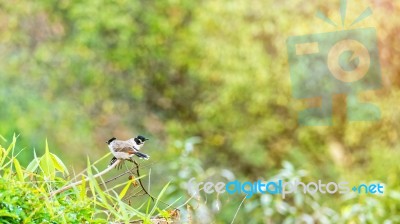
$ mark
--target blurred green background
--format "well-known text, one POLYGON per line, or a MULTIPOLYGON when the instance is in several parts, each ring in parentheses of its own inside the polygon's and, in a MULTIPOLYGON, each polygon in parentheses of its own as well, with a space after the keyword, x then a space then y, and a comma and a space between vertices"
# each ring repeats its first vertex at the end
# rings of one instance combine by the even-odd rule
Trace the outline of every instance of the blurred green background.
MULTIPOLYGON (((18 146, 25 149, 20 155, 25 166, 32 160, 33 149, 42 154, 46 137, 51 149, 63 159, 69 168, 79 171, 85 167, 87 155, 93 161, 109 152, 105 141, 114 136, 121 139, 127 139, 140 133, 151 139, 143 151, 151 155, 151 190, 155 192, 171 181, 166 201, 173 201, 182 196, 181 203, 190 198, 185 185, 194 176, 198 181, 239 179, 245 181, 267 180, 277 175, 290 179, 336 181, 346 180, 353 184, 376 181, 386 183, 384 195, 293 195, 283 201, 279 196, 256 195, 242 203, 234 223, 312 223, 400 223, 399 111, 400 83, 399 1, 389 0, 349 1, 346 19, 347 26, 369 6, 375 13, 354 28, 376 27, 383 85, 381 90, 364 93, 361 98, 380 106, 382 118, 376 122, 347 122, 345 111, 345 96, 334 96, 334 125, 330 127, 313 127, 299 126, 296 113, 306 107, 305 102, 292 98, 286 43, 288 36, 334 31, 338 31, 314 16, 319 9, 336 22, 340 22, 339 1, 319 1, 225 0, 213 1, 169 0, 151 1, 139 0, 35 1, 0 1, 0 134, 10 141, 14 133, 19 134, 18 146)), ((231 223, 244 195, 225 195, 202 195, 190 201, 191 207, 182 206, 183 221, 189 216, 196 223, 231 223)))

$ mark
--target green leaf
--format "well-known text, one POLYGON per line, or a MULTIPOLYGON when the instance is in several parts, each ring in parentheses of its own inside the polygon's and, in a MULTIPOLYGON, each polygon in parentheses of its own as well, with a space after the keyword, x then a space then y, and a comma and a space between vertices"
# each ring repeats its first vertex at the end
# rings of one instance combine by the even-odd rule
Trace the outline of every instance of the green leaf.
POLYGON ((157 197, 156 201, 152 209, 149 214, 151 215, 154 214, 154 213, 156 210, 158 204, 162 196, 165 192, 170 184, 170 182, 166 184, 161 191, 157 197))
POLYGON ((160 216, 166 219, 170 219, 171 217, 170 213, 168 211, 162 210, 158 208, 157 209, 157 210, 160 216))
POLYGON ((86 181, 84 176, 82 174, 82 181, 80 195, 81 199, 84 200, 86 196, 86 181))
POLYGON ((0 145, 0 161, 2 160, 2 156, 4 152, 5 154, 5 149, 0 145))
POLYGON ((13 141, 12 142, 4 153, 4 154, 1 159, 0 162, 0 166, 2 166, 3 165, 5 160, 10 152, 13 150, 14 150, 16 142, 16 137, 14 134, 13 139, 13 141))
POLYGON ((129 180, 126 185, 120 193, 119 196, 120 200, 121 199, 125 196, 132 182, 133 181, 129 180))
POLYGON ((152 199, 149 197, 147 201, 146 214, 149 214, 151 203, 152 199))
POLYGON ((55 154, 51 153, 50 154, 51 158, 56 169, 61 172, 66 173, 68 176, 69 174, 69 173, 66 167, 60 158, 58 158, 55 154))
POLYGON ((49 151, 48 142, 46 138, 46 140, 45 153, 47 154, 51 153, 49 151))
POLYGON ((45 176, 51 180, 53 180, 55 177, 55 169, 53 163, 51 159, 48 155, 45 154, 40 160, 40 167, 42 170, 45 176))
POLYGON ((17 219, 20 218, 16 215, 3 210, 0 210, 0 217, 8 217, 12 218, 17 219))
POLYGON ((39 160, 37 157, 35 149, 34 150, 33 155, 34 153, 34 158, 28 165, 25 170, 28 171, 29 173, 27 173, 26 172, 24 177, 26 178, 29 174, 30 173, 34 173, 35 173, 39 166, 40 161, 39 160))
POLYGON ((37 169, 39 165, 39 162, 37 158, 34 158, 28 165, 26 168, 26 171, 28 171, 32 173, 36 172, 37 169))
POLYGON ((110 205, 105 194, 101 189, 98 184, 92 172, 92 167, 91 167, 89 158, 87 158, 87 164, 88 162, 87 169, 89 183, 91 187, 97 194, 100 197, 101 205, 108 209, 111 213, 116 214, 117 214, 117 211, 112 207, 114 206, 110 205))
POLYGON ((19 162, 15 157, 13 160, 15 168, 18 178, 20 181, 24 181, 24 177, 22 169, 19 162))
POLYGON ((46 141, 46 149, 45 154, 41 157, 40 162, 40 167, 43 172, 45 176, 51 180, 54 180, 55 176, 55 167, 53 161, 49 152, 48 148, 47 139, 46 141))

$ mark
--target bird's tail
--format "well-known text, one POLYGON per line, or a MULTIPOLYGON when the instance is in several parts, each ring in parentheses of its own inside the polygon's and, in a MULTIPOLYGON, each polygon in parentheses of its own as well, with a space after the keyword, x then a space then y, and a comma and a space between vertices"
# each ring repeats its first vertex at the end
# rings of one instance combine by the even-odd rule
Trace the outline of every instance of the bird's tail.
MULTIPOLYGON (((112 166, 118 159, 115 157, 113 157, 110 162, 108 166, 112 166)), ((117 166, 117 167, 114 168, 121 169, 122 165, 124 161, 121 161, 117 166)))
POLYGON ((147 160, 151 157, 149 155, 139 152, 138 152, 133 153, 140 158, 143 159, 147 160))
POLYGON ((108 166, 110 166, 114 164, 117 160, 117 158, 115 157, 113 157, 110 162, 108 166))

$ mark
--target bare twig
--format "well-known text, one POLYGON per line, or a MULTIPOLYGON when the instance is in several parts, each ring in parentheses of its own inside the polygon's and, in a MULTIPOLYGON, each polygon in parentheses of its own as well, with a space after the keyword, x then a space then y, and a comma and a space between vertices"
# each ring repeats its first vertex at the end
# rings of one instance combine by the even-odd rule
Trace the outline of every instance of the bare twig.
POLYGON ((231 223, 232 224, 233 224, 236 217, 241 207, 247 196, 248 195, 246 195, 241 202, 235 214, 231 223))
POLYGON ((148 183, 148 191, 151 192, 150 188, 151 186, 151 167, 149 170, 149 175, 148 173, 149 178, 148 183))
MULTIPOLYGON (((65 186, 61 188, 50 193, 50 197, 52 197, 69 189, 75 186, 82 184, 83 180, 81 180, 76 182, 75 182, 65 186)), ((92 177, 94 178, 97 178, 107 173, 117 166, 121 161, 122 160, 118 160, 110 166, 106 168, 106 169, 99 173, 98 173, 92 177)), ((85 182, 90 180, 88 178, 84 180, 85 182)))
MULTIPOLYGON (((129 161, 134 163, 136 167, 136 173, 138 177, 138 181, 141 188, 145 195, 148 195, 152 200, 154 202, 156 198, 150 194, 148 190, 147 191, 143 184, 140 177, 139 165, 135 160, 131 159, 127 161, 129 161)), ((159 202, 169 207, 173 207, 171 205, 163 201, 158 199, 158 203, 159 202)), ((133 197, 138 196, 135 194, 133 195, 132 195, 127 198, 124 199, 127 200, 128 200, 133 197)), ((128 170, 129 173, 132 170, 128 170)), ((140 193, 140 192, 141 191, 137 192, 140 193)))
MULTIPOLYGON (((160 224, 166 224, 177 223, 181 223, 180 220, 180 212, 178 209, 174 209, 174 210, 169 211, 169 218, 165 218, 159 215, 151 217, 149 221, 151 222, 149 223, 160 224)), ((148 223, 143 221, 145 220, 134 220, 128 223, 137 224, 139 224, 148 223)))
POLYGON ((108 183, 113 181, 127 174, 128 173, 132 172, 133 169, 132 169, 125 171, 125 172, 114 177, 105 181, 104 183, 100 183, 99 186, 101 186, 108 183))
MULTIPOLYGON (((71 181, 76 179, 82 175, 87 171, 87 168, 83 169, 80 173, 76 174, 75 175, 75 171, 74 170, 74 175, 71 180, 71 181)), ((110 152, 108 153, 104 156, 98 160, 96 161, 92 164, 91 165, 93 166, 100 162, 104 159, 108 157, 111 153, 110 152)))
POLYGON ((143 191, 152 199, 153 203, 155 198, 147 191, 142 183, 141 178, 139 178, 140 176, 139 165, 134 159, 133 161, 136 166, 137 175, 138 177, 138 181, 140 185, 143 190, 143 191))

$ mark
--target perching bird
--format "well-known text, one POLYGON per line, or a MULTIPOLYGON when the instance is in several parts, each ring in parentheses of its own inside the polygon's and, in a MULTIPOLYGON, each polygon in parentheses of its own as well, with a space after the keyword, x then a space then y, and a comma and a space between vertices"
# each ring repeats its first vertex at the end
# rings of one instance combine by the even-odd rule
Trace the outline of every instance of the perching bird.
POLYGON ((150 158, 148 155, 140 152, 139 151, 148 139, 140 135, 138 136, 125 141, 119 140, 118 140, 114 137, 107 141, 108 146, 110 150, 114 156, 111 160, 109 165, 111 165, 118 159, 128 160, 132 161, 131 156, 135 155, 142 159, 146 159, 146 160, 150 158))

